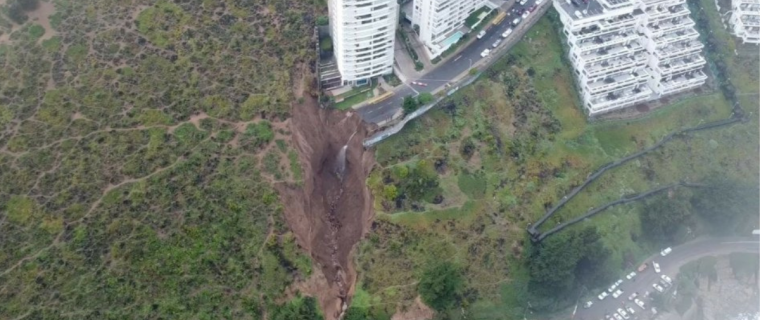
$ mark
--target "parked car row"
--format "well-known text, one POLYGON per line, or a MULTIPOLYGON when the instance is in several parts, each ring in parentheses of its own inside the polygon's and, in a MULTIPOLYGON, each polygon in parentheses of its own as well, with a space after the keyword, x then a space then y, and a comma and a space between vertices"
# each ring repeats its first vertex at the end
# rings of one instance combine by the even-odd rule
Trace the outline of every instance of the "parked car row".
MULTIPOLYGON (((623 307, 616 310, 613 309, 611 314, 606 314, 605 319, 610 320, 625 320, 635 316, 636 311, 633 307, 638 306, 642 310, 646 310, 644 299, 649 297, 649 291, 646 291, 641 298, 639 292, 634 292, 626 296, 627 300, 635 304, 635 306, 627 305, 625 300, 622 301, 623 307)), ((656 274, 660 274, 660 279, 656 283, 652 284, 652 288, 659 292, 663 292, 672 286, 672 279, 667 275, 661 273, 660 265, 656 261, 651 261, 651 266, 654 270, 656 274)), ((615 299, 625 294, 620 287, 624 281, 620 278, 604 291, 603 291, 596 297, 601 301, 610 295, 615 299)), ((644 263, 635 270, 625 275, 625 279, 633 281, 637 276, 648 268, 648 264, 644 263)), ((668 255, 672 252, 672 248, 668 247, 660 251, 660 256, 664 257, 668 255)), ((587 301, 583 308, 589 308, 593 305, 593 301, 587 301)), ((654 314, 658 311, 654 308, 650 311, 654 314)))

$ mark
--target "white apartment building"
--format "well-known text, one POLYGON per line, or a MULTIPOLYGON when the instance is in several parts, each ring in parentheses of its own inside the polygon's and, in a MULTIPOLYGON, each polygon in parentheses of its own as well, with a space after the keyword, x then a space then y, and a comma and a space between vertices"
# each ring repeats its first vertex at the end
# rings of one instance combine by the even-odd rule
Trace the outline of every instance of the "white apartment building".
POLYGON ((396 27, 398 23, 398 5, 396 0, 329 0, 328 4, 330 20, 330 31, 333 42, 333 49, 338 69, 341 73, 343 85, 357 85, 365 83, 371 78, 391 73, 394 60, 394 46, 396 27))
POLYGON ((733 33, 742 39, 744 43, 749 43, 760 44, 760 0, 732 0, 732 15, 729 22, 733 29, 733 33))
POLYGON ((425 46, 426 52, 430 58, 434 58, 438 56, 452 45, 458 41, 467 30, 462 30, 467 17, 477 10, 486 5, 487 0, 413 0, 412 20, 412 24, 419 26, 419 39, 425 46))
POLYGON ((702 85, 707 78, 701 70, 706 62, 700 53, 703 46, 697 39, 698 35, 690 18, 684 0, 554 0, 554 7, 559 13, 569 45, 569 56, 576 73, 584 106, 591 116, 623 108, 702 85))

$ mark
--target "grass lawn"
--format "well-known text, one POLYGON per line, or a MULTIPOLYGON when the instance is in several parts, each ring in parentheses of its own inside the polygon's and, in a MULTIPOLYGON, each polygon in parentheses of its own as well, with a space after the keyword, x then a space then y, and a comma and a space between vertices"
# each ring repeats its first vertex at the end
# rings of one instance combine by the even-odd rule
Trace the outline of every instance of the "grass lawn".
POLYGON ((341 110, 345 110, 349 109, 354 106, 371 98, 374 97, 373 90, 378 84, 374 81, 372 84, 354 88, 352 90, 338 96, 340 98, 345 99, 340 102, 335 103, 335 108, 341 110))
MULTIPOLYGON (((407 305, 416 294, 414 286, 401 286, 415 280, 428 261, 445 257, 464 266, 467 290, 462 296, 471 318, 505 319, 522 318, 528 275, 524 252, 529 245, 525 228, 598 167, 653 144, 672 131, 728 117, 731 108, 718 90, 682 99, 638 119, 588 123, 579 105, 571 70, 562 54, 563 48, 550 20, 545 16, 511 52, 472 85, 462 89, 448 102, 406 126, 404 130, 377 146, 376 157, 380 164, 367 183, 375 194, 378 226, 375 236, 362 243, 356 259, 361 269, 359 273, 363 291, 391 306, 407 305), (398 199, 394 202, 385 199, 381 193, 387 182, 380 177, 400 163, 423 161, 436 164, 442 202, 437 204, 398 199), (392 295, 382 290, 378 283, 397 286, 392 295)), ((697 182, 719 170, 726 178, 756 182, 759 144, 757 118, 746 124, 696 133, 687 138, 675 139, 656 151, 608 172, 573 199, 541 228, 548 228, 622 196, 683 180, 697 182)), ((619 275, 653 252, 656 245, 643 239, 639 219, 640 204, 630 204, 613 208, 573 228, 592 224, 599 229, 603 242, 613 252, 605 268, 619 275)), ((756 75, 743 76, 758 87, 756 75)))

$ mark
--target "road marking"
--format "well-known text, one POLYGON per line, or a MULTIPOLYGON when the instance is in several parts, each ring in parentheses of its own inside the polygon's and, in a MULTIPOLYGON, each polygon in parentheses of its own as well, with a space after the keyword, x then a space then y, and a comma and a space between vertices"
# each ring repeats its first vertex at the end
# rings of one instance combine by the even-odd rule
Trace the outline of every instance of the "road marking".
POLYGON ((455 58, 452 62, 455 62, 461 58, 462 58, 462 55, 459 55, 459 56, 455 58))
POLYGON ((411 90, 415 92, 415 94, 419 94, 420 93, 416 90, 415 89, 415 88, 408 84, 405 85, 411 89, 411 90))
POLYGON ((721 242, 721 244, 760 244, 760 242, 756 241, 738 241, 734 242, 721 242))

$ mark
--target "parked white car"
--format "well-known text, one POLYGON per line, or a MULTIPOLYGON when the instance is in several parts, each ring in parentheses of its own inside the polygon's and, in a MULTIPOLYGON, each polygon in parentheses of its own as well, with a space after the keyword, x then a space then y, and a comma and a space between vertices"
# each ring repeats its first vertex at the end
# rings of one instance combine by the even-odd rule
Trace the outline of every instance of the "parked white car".
POLYGON ((664 273, 662 276, 661 274, 661 279, 670 284, 671 282, 672 284, 672 279, 666 275, 664 273))
POLYGON ((644 302, 638 299, 634 299, 634 303, 644 310, 645 310, 644 303, 644 302))
POLYGON ((615 298, 615 299, 619 297, 623 294, 623 291, 619 289, 612 294, 613 298, 615 298))
POLYGON ((513 32, 512 28, 508 28, 501 36, 504 38, 506 38, 513 32))
POLYGON ((480 56, 484 58, 486 57, 490 54, 490 50, 489 49, 485 49, 480 55, 482 55, 480 56))
POLYGON ((661 271, 659 264, 653 261, 652 264, 654 269, 656 273, 660 273, 661 271))
POLYGON ((603 292, 597 296, 600 301, 605 299, 608 295, 607 292, 603 292))
POLYGON ((617 284, 613 283, 607 290, 609 293, 613 293, 615 290, 617 286, 617 284))
POLYGON ((497 48, 498 46, 501 42, 500 38, 499 40, 498 38, 492 45, 493 48, 497 48))
POLYGON ((629 317, 626 311, 621 308, 618 308, 617 312, 625 319, 629 319, 629 317))
POLYGON ((544 0, 536 0, 535 3, 536 6, 540 5, 543 1, 544 0))
POLYGON ((635 311, 632 307, 628 306, 627 305, 626 309, 628 312, 629 313, 632 315, 636 314, 635 313, 635 311))
POLYGON ((513 26, 517 26, 521 21, 522 20, 518 17, 519 18, 514 19, 512 23, 513 26))
POLYGON ((481 39, 486 35, 486 31, 485 30, 481 30, 477 35, 477 39, 481 39))
POLYGON ((637 274, 635 273, 637 272, 632 272, 630 273, 625 277, 629 280, 633 279, 637 274))
POLYGON ((527 10, 522 14, 522 18, 523 20, 526 19, 529 15, 530 11, 527 11, 527 10))
POLYGON ((630 301, 631 301, 638 297, 638 294, 634 292, 634 293, 629 296, 628 299, 630 301))
POLYGON ((592 301, 588 301, 584 304, 584 308, 586 309, 590 308, 593 304, 593 302, 592 301))
POLYGON ((662 255, 660 256, 664 256, 663 257, 668 255, 668 254, 672 252, 672 248, 670 247, 663 249, 660 254, 662 255))
POLYGON ((618 320, 623 320, 623 319, 619 314, 615 313, 613 314, 615 319, 618 320))
POLYGON ((657 291, 662 293, 664 290, 661 286, 656 283, 652 285, 655 290, 657 290, 657 291))
POLYGON ((521 5, 525 5, 527 2, 527 0, 520 0, 519 4, 521 5))
POLYGON ((618 286, 622 284, 623 282, 622 278, 621 280, 620 278, 619 280, 615 282, 615 286, 618 286))

